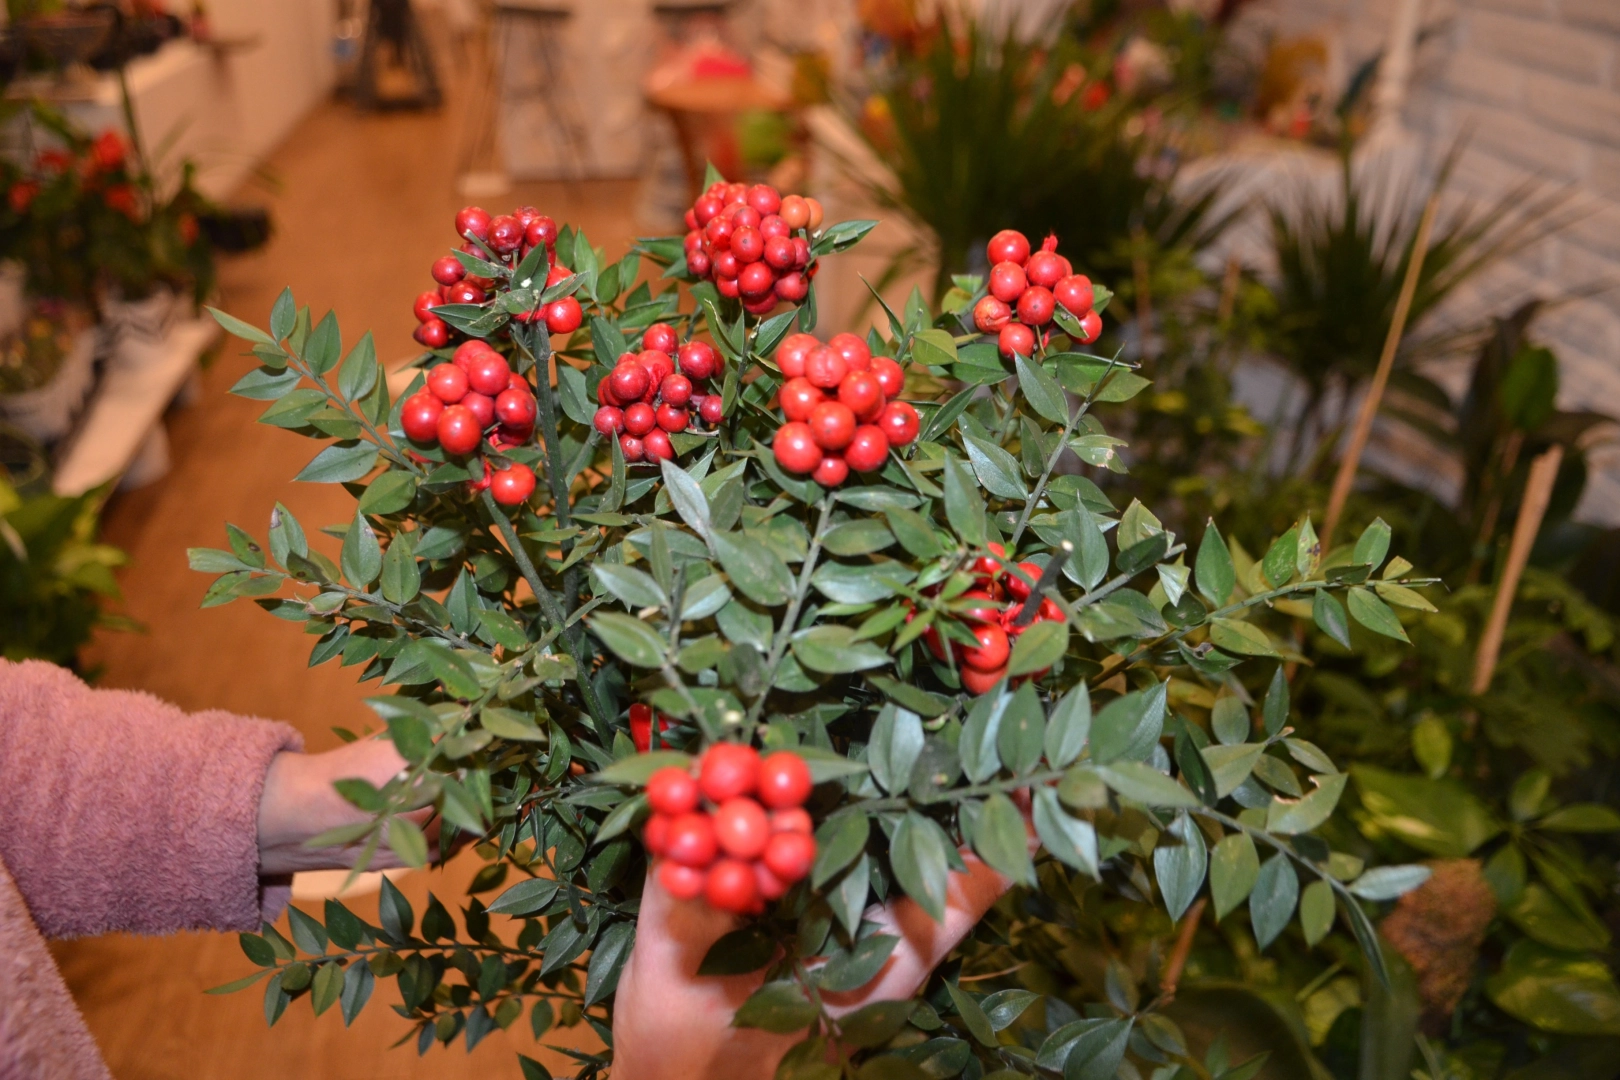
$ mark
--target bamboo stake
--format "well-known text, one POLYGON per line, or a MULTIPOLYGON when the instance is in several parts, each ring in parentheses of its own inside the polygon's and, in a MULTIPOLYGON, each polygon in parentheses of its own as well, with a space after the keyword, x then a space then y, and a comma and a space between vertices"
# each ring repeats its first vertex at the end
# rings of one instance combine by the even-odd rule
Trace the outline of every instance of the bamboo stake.
POLYGON ((1489 689, 1500 652, 1505 629, 1519 582, 1546 511, 1563 455, 1563 447, 1555 445, 1536 458, 1532 463, 1511 541, 1507 560, 1486 627, 1476 653, 1471 693, 1477 697, 1489 689))
POLYGON ((1201 917, 1206 906, 1206 898, 1200 896, 1185 914, 1175 942, 1160 981, 1159 1004, 1169 1004, 1174 999, 1195 938, 1201 917))
POLYGON ((1438 192, 1429 198, 1422 215, 1406 274, 1376 372, 1359 410, 1354 428, 1334 481, 1320 537, 1324 555, 1330 550, 1332 537, 1349 495, 1391 372, 1399 343, 1402 337, 1426 256, 1431 231, 1438 205, 1438 192))

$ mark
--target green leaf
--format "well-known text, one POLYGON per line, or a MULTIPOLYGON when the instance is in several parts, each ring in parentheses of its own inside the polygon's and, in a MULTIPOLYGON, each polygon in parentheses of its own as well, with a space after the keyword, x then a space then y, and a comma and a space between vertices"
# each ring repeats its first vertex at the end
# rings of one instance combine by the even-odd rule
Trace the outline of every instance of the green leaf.
POLYGON ((1542 1030, 1573 1035, 1620 1035, 1620 995, 1611 972, 1601 959, 1557 951, 1529 940, 1520 940, 1509 949, 1499 971, 1486 981, 1486 990, 1492 1001, 1507 1013, 1542 1030))
POLYGON ((361 400, 376 386, 380 373, 372 335, 368 330, 359 340, 344 361, 339 373, 338 383, 340 395, 345 399, 352 402, 361 400))
POLYGON ((1038 838, 1047 851, 1064 863, 1095 878, 1099 877, 1099 862, 1097 838, 1094 826, 1087 820, 1069 815, 1061 806, 1057 792, 1052 787, 1042 786, 1036 790, 1033 801, 1032 815, 1038 838))
POLYGON ((734 588, 756 603, 772 607, 785 605, 795 593, 796 585, 792 572, 777 554, 767 545, 742 534, 716 531, 709 539, 734 588))
POLYGON ((1326 880, 1319 879, 1308 884, 1303 891, 1299 904, 1301 925, 1308 945, 1314 947, 1324 938, 1331 929, 1335 913, 1335 899, 1332 887, 1326 880))
POLYGON ((312 982, 311 1001, 314 1014, 319 1016, 337 1002, 344 984, 344 969, 336 963, 328 963, 320 966, 316 971, 312 982))
POLYGON ((282 398, 297 387, 301 377, 297 370, 291 369, 269 371, 263 368, 257 368, 246 373, 230 388, 229 393, 250 399, 272 401, 282 398))
POLYGON ((1234 696, 1224 696, 1217 699, 1211 712, 1211 727, 1217 741, 1224 746, 1234 746, 1246 742, 1251 733, 1252 723, 1247 709, 1241 700, 1234 696))
POLYGON ((1360 565, 1367 565, 1376 570, 1383 562, 1388 553, 1391 537, 1391 527, 1380 518, 1376 518, 1361 534, 1353 548, 1352 563, 1360 565))
POLYGON ((895 828, 890 844, 889 859, 896 880, 904 892, 914 900, 938 923, 944 920, 948 875, 947 837, 937 823, 910 809, 895 828))
POLYGON ((561 886, 554 878, 533 878, 521 882, 505 890, 487 910, 491 913, 519 917, 535 915, 544 910, 551 904, 561 886))
POLYGON ((1414 864, 1377 867, 1367 871, 1348 887, 1351 893, 1365 900, 1378 901, 1392 900, 1422 885, 1432 875, 1429 867, 1414 864))
POLYGON ((856 640, 854 628, 842 625, 820 625, 794 635, 791 645, 795 656, 807 669, 825 673, 843 673, 866 670, 887 665, 892 659, 883 648, 869 641, 856 640))
POLYGON ((1426 853, 1445 858, 1463 858, 1501 832, 1503 826, 1483 803, 1458 781, 1394 773, 1377 767, 1357 764, 1351 769, 1370 828, 1396 837, 1426 853))
POLYGON ((1160 808, 1194 808, 1203 805, 1193 793, 1169 777, 1147 765, 1136 761, 1119 761, 1112 765, 1098 767, 1097 772, 1108 786, 1122 797, 1149 807, 1160 808))
POLYGON ((1297 527, 1288 530, 1277 538, 1262 558, 1261 571, 1267 582, 1275 589, 1286 585, 1293 577, 1297 571, 1298 531, 1297 527))
POLYGON ((1265 748, 1264 744, 1255 744, 1217 745, 1205 747, 1201 752, 1215 782, 1218 797, 1226 798, 1247 779, 1265 748))
POLYGON ((1391 609, 1368 589, 1358 586, 1349 588, 1347 597, 1349 613, 1359 623, 1368 629, 1380 634, 1405 642, 1410 641, 1397 617, 1391 609))
POLYGON ((412 474, 401 471, 389 471, 379 475, 369 484, 360 499, 358 508, 360 512, 370 515, 384 515, 394 513, 409 506, 415 497, 417 482, 412 474))
POLYGON ((666 641, 648 625, 628 614, 607 612, 594 615, 587 620, 594 634, 620 658, 633 665, 649 668, 660 668, 664 664, 666 641))
POLYGON ((1064 768, 1078 758, 1089 737, 1092 720, 1089 692, 1086 683, 1082 680, 1063 697, 1053 709, 1049 718, 1044 736, 1044 748, 1047 761, 1054 768, 1064 768))
POLYGON ((1022 397, 1039 415, 1056 424, 1065 425, 1069 422, 1069 405, 1063 389, 1054 378, 1041 368, 1021 355, 1015 355, 1014 362, 1022 397))
POLYGON ((1162 733, 1169 683, 1159 683, 1146 690, 1134 691, 1112 700, 1100 710, 1092 721, 1090 735, 1092 759, 1099 764, 1106 764, 1123 758, 1141 761, 1148 756, 1162 733))
POLYGON ((341 554, 341 564, 345 577, 350 583, 363 590, 368 588, 380 575, 382 566, 382 553, 374 531, 364 515, 357 511, 355 519, 345 536, 341 554))
POLYGON ((789 981, 768 982, 749 997, 736 1011, 732 1023, 738 1028, 757 1028, 779 1034, 786 1034, 802 1031, 817 1019, 819 1012, 816 1006, 810 1002, 797 982, 789 981))
POLYGON ((604 999, 613 992, 630 954, 635 935, 635 922, 621 921, 610 925, 594 943, 587 971, 584 1004, 587 1008, 604 999))
POLYGON ((1210 520, 1199 548, 1195 565, 1195 579, 1198 592, 1216 608, 1225 606, 1232 594, 1236 580, 1235 568, 1229 551, 1214 522, 1210 520))
POLYGON ((997 736, 997 750, 1002 763, 1015 774, 1021 775, 1029 772, 1041 761, 1046 721, 1046 714, 1032 682, 1025 682, 1014 694, 1001 719, 997 736))
POLYGON ((677 512, 685 523, 700 535, 707 537, 710 531, 710 513, 708 501, 697 480, 669 459, 665 459, 660 462, 665 487, 677 512))
POLYGON ((1268 807, 1266 828, 1271 832, 1282 835, 1292 835, 1311 831, 1325 822, 1337 805, 1349 778, 1347 774, 1337 773, 1313 776, 1318 789, 1296 801, 1276 796, 1268 807))
POLYGON ((1599 804, 1584 803, 1570 805, 1554 811, 1535 823, 1538 828, 1550 831, 1572 833, 1599 833, 1620 831, 1620 814, 1610 807, 1599 804))
POLYGON ((1263 630, 1253 624, 1236 619, 1223 617, 1210 619, 1210 640, 1219 648, 1244 655, 1267 656, 1278 656, 1277 651, 1263 630))
POLYGON ((1217 921, 1234 910, 1248 897, 1255 884, 1260 864, 1255 846, 1248 834, 1239 832, 1224 836, 1213 848, 1209 873, 1212 898, 1215 904, 1217 921))
POLYGON ((406 866, 417 868, 425 866, 428 854, 427 840, 421 829, 412 821, 406 818, 396 816, 389 819, 388 828, 388 844, 406 866))
POLYGON ((959 360, 957 347, 949 332, 941 329, 929 328, 918 332, 912 339, 912 360, 931 367, 948 367, 955 364, 959 360))
POLYGON ((267 344, 272 345, 277 342, 268 334, 256 327, 215 307, 209 306, 205 309, 226 332, 244 340, 258 344, 267 344))
POLYGON ((335 312, 329 310, 311 332, 305 346, 304 357, 313 372, 318 375, 326 373, 336 366, 341 355, 341 334, 335 312))
POLYGON ((872 982, 901 939, 895 935, 878 933, 860 940, 849 951, 839 950, 816 973, 817 984, 823 989, 834 992, 846 992, 856 990, 872 982))
POLYGON ((501 738, 518 741, 543 742, 549 740, 549 733, 515 710, 494 706, 485 706, 480 713, 481 724, 484 729, 501 738))
POLYGON ((969 547, 981 547, 986 543, 985 504, 968 472, 954 456, 947 454, 944 459, 944 495, 947 520, 959 539, 969 547))
POLYGON ((1001 719, 1011 701, 1011 695, 999 690, 979 696, 973 701, 959 735, 957 749, 965 775, 974 783, 984 783, 1000 769, 1001 763, 997 746, 1001 719))
POLYGON ((297 481, 327 483, 337 483, 358 480, 368 474, 375 466, 378 452, 376 445, 363 440, 336 443, 325 448, 302 470, 293 478, 297 481))
POLYGON ((839 1026, 842 1042, 861 1048, 871 1048, 887 1042, 900 1032, 910 1017, 915 1006, 913 1000, 880 1001, 867 1005, 840 1019, 839 1026))
POLYGON ((824 549, 836 556, 847 557, 870 554, 886 549, 895 542, 895 534, 880 520, 871 518, 846 520, 828 531, 823 541, 824 549))
POLYGON ((1260 866, 1249 901, 1251 922, 1258 947, 1263 950, 1282 932, 1292 917, 1300 893, 1297 875, 1288 856, 1278 853, 1260 866))
POLYGON ((1325 590, 1318 590, 1314 593, 1312 613, 1315 624, 1326 635, 1345 649, 1351 649, 1348 621, 1344 607, 1338 600, 1325 590))
POLYGON ((1046 622, 1033 623, 1016 639, 1008 664, 1007 673, 1010 678, 1039 671, 1049 667, 1064 655, 1067 648, 1069 629, 1067 622, 1046 622))
POLYGON ((816 833, 817 853, 811 876, 812 887, 818 890, 852 862, 864 851, 870 832, 869 820, 864 813, 857 810, 835 815, 823 823, 816 833))
POLYGON ((392 603, 403 605, 413 599, 419 593, 421 582, 420 570, 414 555, 415 534, 402 531, 394 534, 383 558, 381 577, 381 588, 384 598, 392 603))
POLYGON ((633 567, 620 564, 594 562, 591 567, 591 575, 601 588, 633 608, 656 607, 664 606, 667 602, 662 589, 650 574, 633 567))
POLYGON ((919 715, 909 710, 891 705, 883 707, 873 726, 867 747, 867 762, 873 778, 885 792, 903 792, 908 784, 912 770, 921 751, 925 738, 919 715))
POLYGON ((1011 454, 997 445, 964 432, 963 438, 974 473, 985 488, 995 495, 1010 499, 1024 500, 1028 498, 1028 490, 1024 482, 1019 464, 1011 454))
POLYGON ((1290 696, 1288 684, 1283 665, 1279 664, 1274 673, 1262 706, 1262 717, 1265 730, 1268 736, 1276 737, 1286 725, 1290 709, 1290 696))
POLYGON ((759 926, 748 926, 727 933, 719 938, 708 950, 699 966, 697 974, 701 977, 741 975, 759 970, 769 964, 779 946, 777 940, 759 926))
POLYGON ((973 823, 971 841, 975 850, 987 865, 1015 881, 1031 886, 1036 884, 1034 869, 1028 850, 1026 830, 1022 814, 1005 794, 996 792, 987 797, 977 818, 973 823))
POLYGON ((1201 830, 1186 813, 1179 813, 1153 852, 1155 875, 1168 912, 1173 920, 1179 921, 1202 887, 1208 864, 1208 853, 1201 830))
POLYGON ((999 1045, 994 1028, 978 1001, 954 983, 947 981, 945 985, 952 1002, 968 1030, 981 1045, 994 1048, 999 1045))
POLYGON ((291 288, 285 287, 274 303, 270 315, 270 332, 276 341, 284 340, 293 330, 296 314, 296 305, 291 288))

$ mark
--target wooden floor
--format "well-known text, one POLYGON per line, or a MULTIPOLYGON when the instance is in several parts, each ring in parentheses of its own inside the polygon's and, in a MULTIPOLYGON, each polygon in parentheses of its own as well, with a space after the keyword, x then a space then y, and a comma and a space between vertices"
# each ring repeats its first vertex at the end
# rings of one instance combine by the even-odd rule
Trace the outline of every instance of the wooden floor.
MULTIPOLYGON (((114 498, 106 516, 105 539, 129 552, 132 564, 121 574, 127 613, 147 625, 145 634, 103 634, 87 653, 104 686, 145 689, 190 709, 221 708, 287 721, 304 732, 311 750, 335 745, 332 725, 363 726, 371 717, 351 669, 306 668, 310 638, 247 603, 199 611, 207 579, 186 569, 187 546, 224 546, 224 522, 236 522, 263 538, 272 506, 278 499, 294 511, 314 541, 319 525, 351 519, 353 502, 340 487, 290 483, 318 444, 253 422, 263 404, 227 396, 226 390, 249 366, 234 341, 205 376, 200 401, 170 416, 174 470, 155 485, 114 498)), ((277 233, 267 250, 226 263, 221 277, 225 308, 263 326, 275 296, 287 285, 318 314, 338 310, 347 344, 370 328, 385 364, 413 355, 411 301, 430 284, 426 267, 453 243, 454 176, 459 110, 363 116, 337 102, 310 115, 269 164, 280 186, 269 196, 277 233)), ((349 1031, 334 1010, 316 1020, 303 1002, 267 1031, 259 992, 208 998, 201 991, 252 971, 232 935, 191 934, 161 940, 116 936, 59 944, 54 951, 118 1080, 275 1077, 370 1078, 517 1076, 514 1049, 530 1053, 564 1075, 568 1059, 536 1047, 526 1028, 490 1037, 470 1056, 459 1045, 419 1060, 413 1048, 388 1049, 407 1029, 388 1007, 396 998, 390 981, 349 1031)), ((582 228, 615 258, 631 238, 635 184, 629 182, 527 185, 484 203, 495 213, 526 202, 582 228)), ((412 874, 402 885, 419 910, 429 886, 448 898, 459 897, 469 871, 462 865, 443 875, 412 874)), ((560 1036, 577 1046, 590 1043, 588 1028, 560 1036)))

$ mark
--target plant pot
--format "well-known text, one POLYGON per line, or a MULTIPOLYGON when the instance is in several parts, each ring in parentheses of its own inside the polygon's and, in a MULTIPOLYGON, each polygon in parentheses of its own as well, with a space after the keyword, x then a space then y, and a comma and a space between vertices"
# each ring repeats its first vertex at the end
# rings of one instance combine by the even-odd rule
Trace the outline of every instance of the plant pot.
POLYGON ((117 343, 125 336, 136 336, 152 341, 161 340, 167 333, 180 309, 174 291, 166 286, 160 286, 144 299, 130 301, 109 297, 102 301, 102 327, 112 348, 116 353, 117 343))
POLYGON ((84 329, 75 334, 71 345, 56 371, 48 382, 34 390, 0 396, 0 416, 40 443, 52 443, 69 433, 89 396, 95 381, 94 365, 97 341, 95 329, 84 329))

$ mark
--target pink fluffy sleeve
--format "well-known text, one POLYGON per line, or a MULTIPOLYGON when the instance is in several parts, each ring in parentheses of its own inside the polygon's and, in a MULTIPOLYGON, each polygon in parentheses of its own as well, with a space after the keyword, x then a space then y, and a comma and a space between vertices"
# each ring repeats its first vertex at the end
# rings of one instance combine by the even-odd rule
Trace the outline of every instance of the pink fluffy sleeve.
POLYGON ((189 714, 146 693, 90 689, 68 671, 42 662, 0 663, 0 854, 42 932, 49 937, 73 937, 113 931, 164 933, 185 929, 256 929, 261 918, 274 918, 287 901, 286 883, 261 880, 258 872, 257 813, 266 772, 276 752, 301 749, 301 736, 287 725, 215 711, 189 714))

